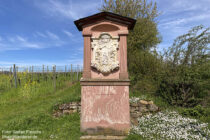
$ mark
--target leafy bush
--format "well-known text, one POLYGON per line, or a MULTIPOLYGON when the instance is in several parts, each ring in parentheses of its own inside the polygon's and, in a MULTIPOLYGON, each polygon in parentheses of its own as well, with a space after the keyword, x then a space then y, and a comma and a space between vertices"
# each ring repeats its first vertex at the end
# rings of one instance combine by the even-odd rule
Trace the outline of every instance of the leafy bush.
POLYGON ((158 89, 157 93, 166 100, 169 104, 179 106, 187 107, 191 107, 195 106, 202 101, 203 98, 207 95, 205 90, 206 89, 202 88, 202 82, 197 75, 197 74, 192 68, 180 67, 182 68, 177 68, 176 71, 173 72, 171 71, 165 74, 160 83, 159 89, 158 89))
POLYGON ((202 26, 197 26, 193 28, 187 33, 183 35, 176 38, 172 47, 166 52, 164 57, 165 59, 165 69, 160 75, 160 84, 157 93, 162 97, 169 103, 172 105, 187 107, 192 107, 204 100, 204 97, 207 97, 209 93, 209 86, 206 86, 209 84, 210 80, 209 72, 210 66, 209 53, 209 49, 208 51, 210 41, 209 38, 209 28, 206 29, 202 26))
POLYGON ((199 118, 203 116, 205 116, 205 117, 209 115, 210 115, 208 111, 200 105, 197 106, 193 108, 186 108, 181 111, 181 114, 185 116, 189 116, 197 118, 199 118))

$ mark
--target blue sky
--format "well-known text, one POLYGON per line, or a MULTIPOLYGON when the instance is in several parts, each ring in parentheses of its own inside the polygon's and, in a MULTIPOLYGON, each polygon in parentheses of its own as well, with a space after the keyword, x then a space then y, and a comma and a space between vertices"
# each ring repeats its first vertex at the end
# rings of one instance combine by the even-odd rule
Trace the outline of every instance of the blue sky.
MULTIPOLYGON (((73 22, 74 20, 94 14, 98 12, 98 8, 101 4, 101 0, 47 0, 0 0, 0 66, 13 65, 11 64, 24 65, 53 65, 82 64, 83 60, 83 39, 81 33, 77 29, 73 22)), ((159 31, 163 39, 162 43, 158 45, 158 50, 160 51, 164 48, 166 48, 171 45, 177 36, 187 32, 193 26, 202 24, 208 28, 210 25, 210 0, 156 0, 158 8, 158 10, 163 13, 157 18, 159 31)))

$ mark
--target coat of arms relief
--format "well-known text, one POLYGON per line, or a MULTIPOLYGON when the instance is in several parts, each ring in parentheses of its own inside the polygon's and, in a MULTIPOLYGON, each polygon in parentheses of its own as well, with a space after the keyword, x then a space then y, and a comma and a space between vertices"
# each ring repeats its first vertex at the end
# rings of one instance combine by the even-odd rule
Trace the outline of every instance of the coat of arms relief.
POLYGON ((92 38, 92 41, 91 45, 93 56, 92 54, 91 66, 98 70, 100 72, 106 74, 104 73, 109 73, 114 70, 120 67, 119 66, 118 56, 117 54, 119 45, 118 41, 118 37, 113 38, 110 34, 106 33, 102 33, 99 37, 100 38, 92 38))

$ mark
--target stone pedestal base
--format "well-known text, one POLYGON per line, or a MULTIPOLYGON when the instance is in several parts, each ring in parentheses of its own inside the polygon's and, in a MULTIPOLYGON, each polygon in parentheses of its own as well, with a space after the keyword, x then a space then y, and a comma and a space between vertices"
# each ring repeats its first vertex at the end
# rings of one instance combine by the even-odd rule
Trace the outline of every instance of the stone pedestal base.
POLYGON ((106 136, 101 135, 97 136, 84 136, 80 137, 80 140, 123 140, 127 137, 123 136, 106 136))
POLYGON ((81 100, 81 131, 86 133, 90 135, 109 135, 118 136, 127 135, 129 131, 130 127, 130 121, 129 98, 129 81, 128 79, 124 80, 107 80, 109 79, 104 80, 86 79, 82 79, 81 82, 82 93, 81 100))

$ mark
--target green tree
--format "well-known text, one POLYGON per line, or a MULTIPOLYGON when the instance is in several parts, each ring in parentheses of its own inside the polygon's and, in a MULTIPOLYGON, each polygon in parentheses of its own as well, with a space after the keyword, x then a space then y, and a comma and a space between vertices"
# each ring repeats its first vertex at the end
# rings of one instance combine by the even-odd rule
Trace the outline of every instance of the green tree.
POLYGON ((132 81, 133 86, 134 85, 138 82, 137 81, 143 78, 143 75, 148 74, 153 70, 156 71, 156 67, 152 66, 150 61, 156 61, 156 56, 151 54, 150 52, 151 48, 155 48, 158 43, 160 43, 161 38, 158 31, 157 26, 156 18, 157 18, 159 14, 157 10, 157 6, 156 3, 152 2, 153 1, 149 2, 146 0, 104 0, 104 2, 101 8, 99 9, 102 11, 106 11, 115 13, 124 16, 132 18, 135 18, 137 21, 133 31, 130 31, 128 38, 128 68, 130 77, 132 81), (150 69, 150 71, 147 70, 150 69), (150 67, 152 68, 147 68, 150 67))
POLYGON ((149 4, 147 0, 104 0, 104 2, 100 10, 102 11, 106 11, 111 12, 124 16, 137 19, 142 18, 147 18, 151 20, 154 20, 158 15, 156 1, 155 3, 151 2, 149 4))
POLYGON ((210 58, 209 54, 210 46, 210 28, 205 29, 202 25, 194 27, 185 34, 180 36, 175 39, 173 45, 166 51, 164 56, 165 60, 165 64, 167 65, 166 69, 162 73, 163 76, 160 85, 158 93, 160 95, 165 99, 171 104, 174 105, 187 107, 191 106, 195 106, 196 104, 200 103, 206 99, 205 97, 209 98, 210 92, 210 86, 209 88, 210 80, 210 58))
POLYGON ((210 28, 204 28, 204 26, 203 25, 199 25, 194 27, 185 34, 180 36, 175 39, 173 44, 165 53, 165 57, 169 63, 170 61, 172 65, 173 63, 173 66, 184 65, 192 66, 199 63, 206 62, 209 58, 210 48, 209 43, 210 45, 210 28))

